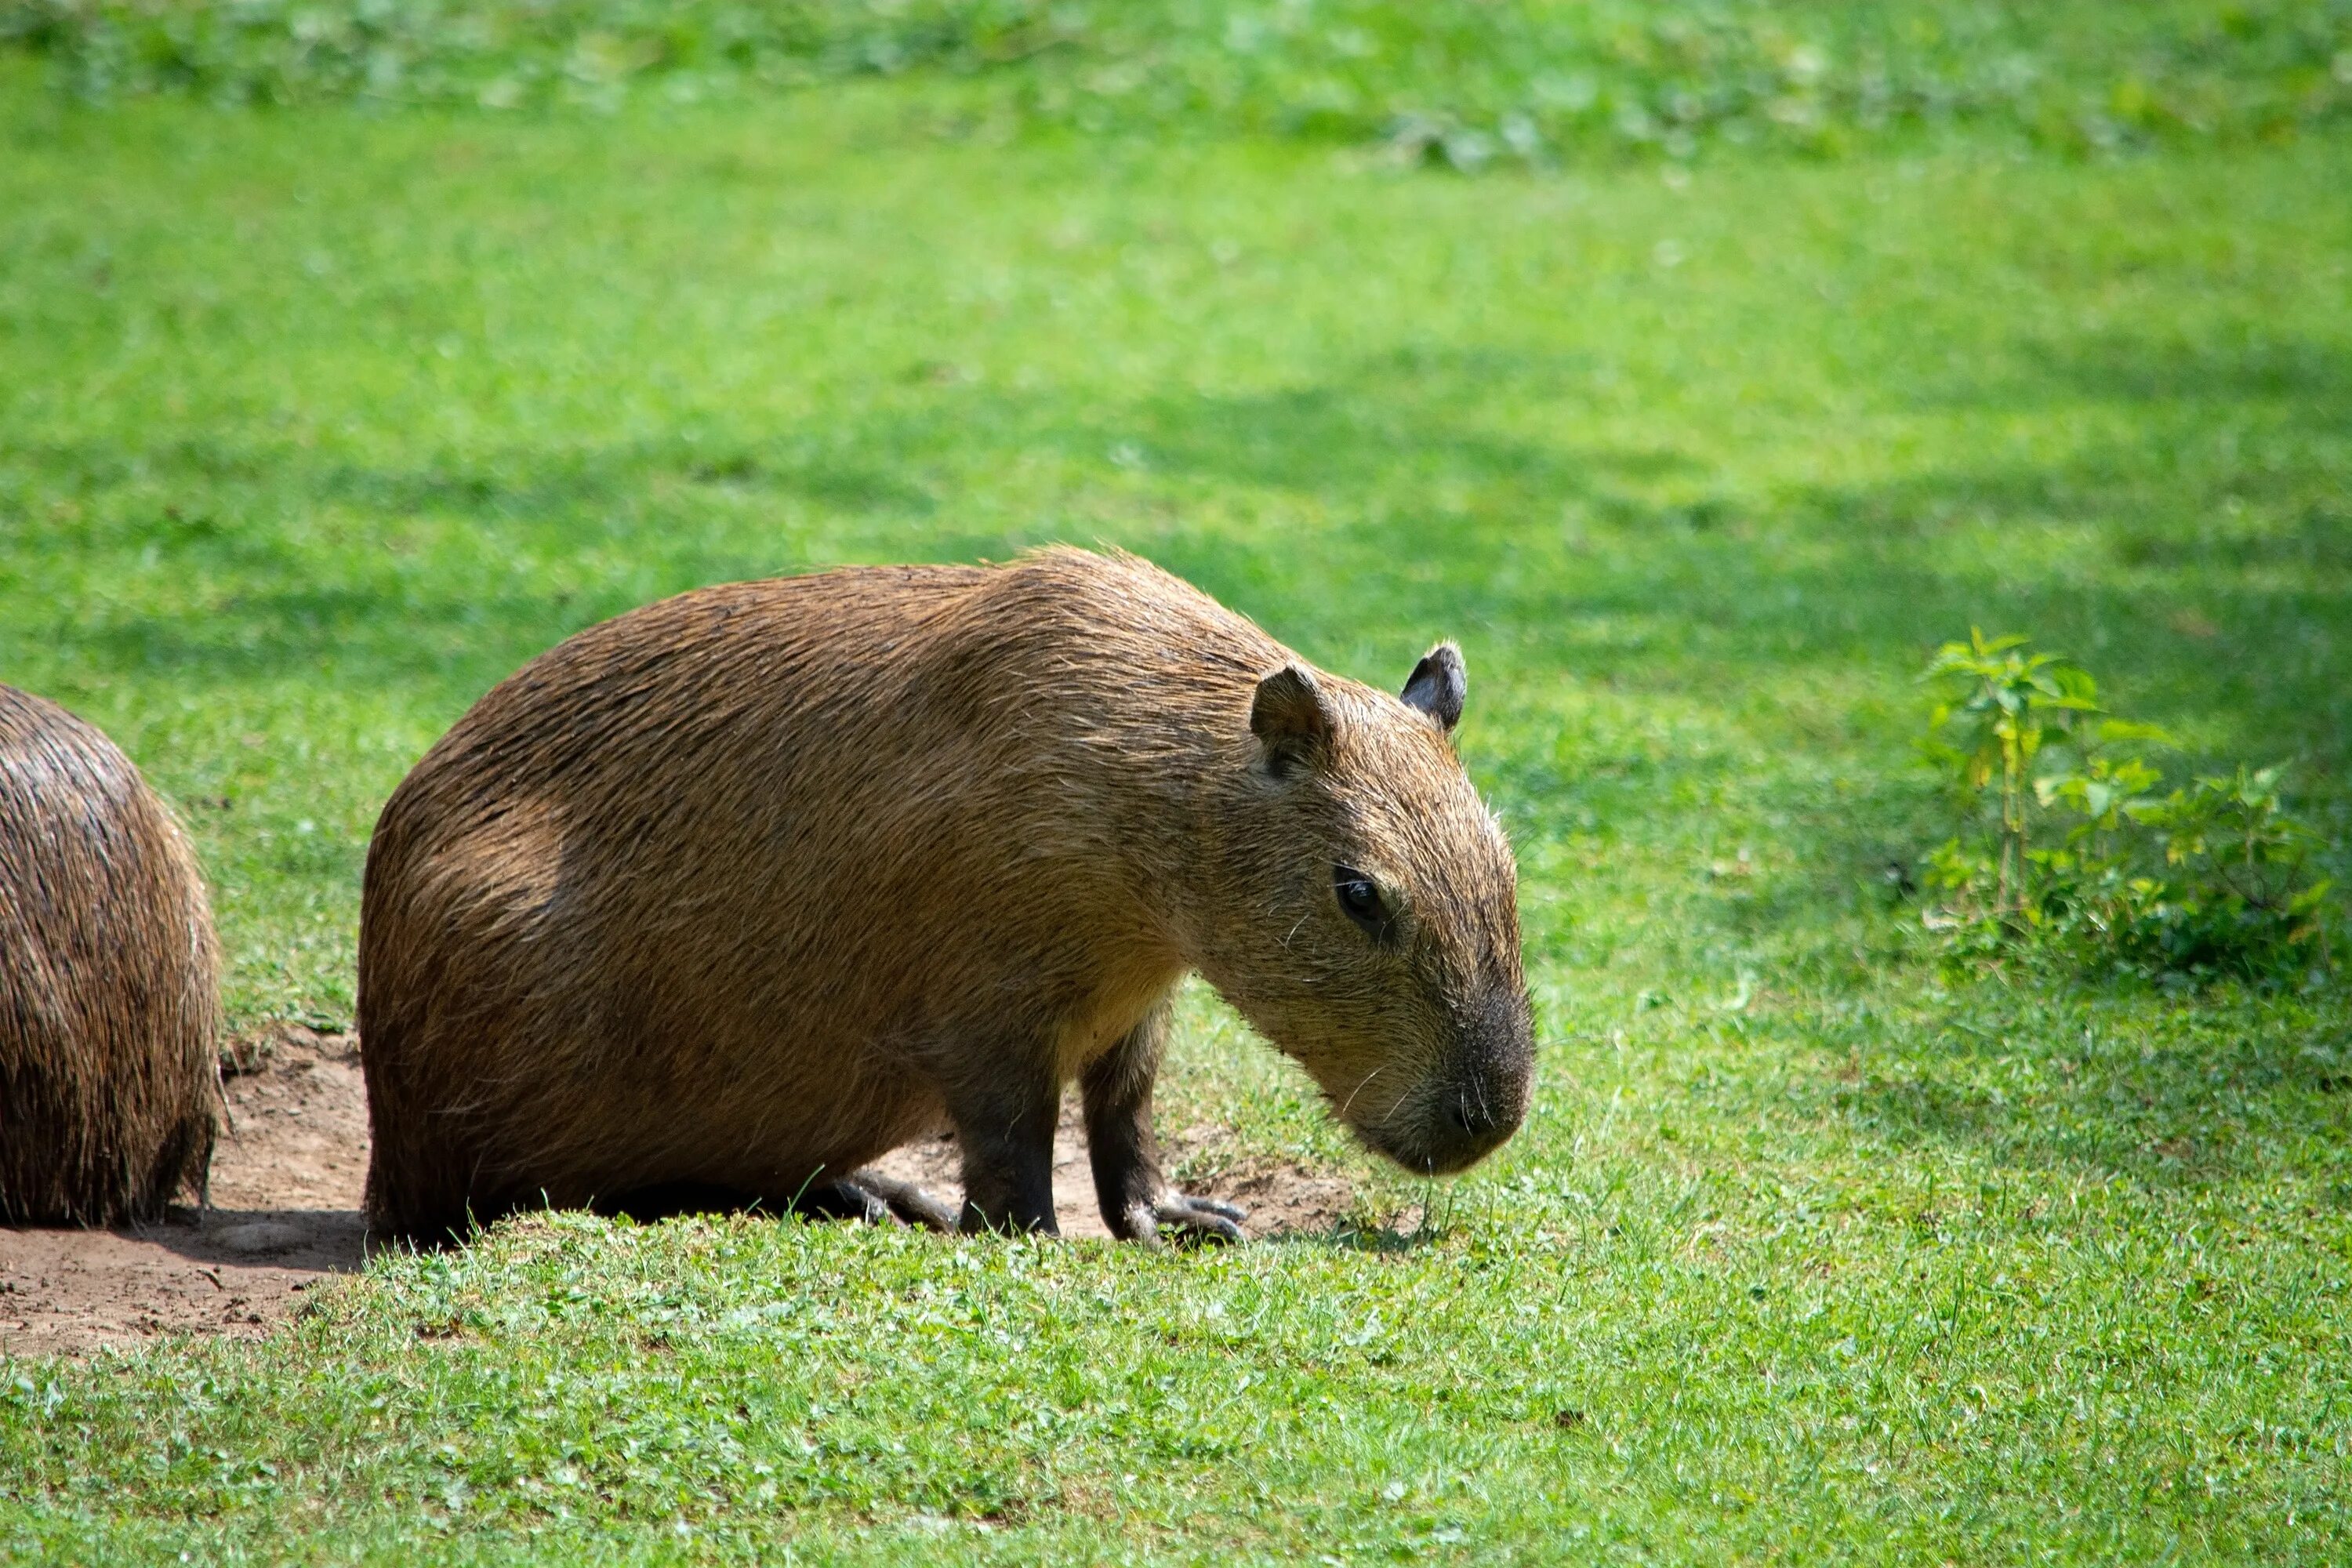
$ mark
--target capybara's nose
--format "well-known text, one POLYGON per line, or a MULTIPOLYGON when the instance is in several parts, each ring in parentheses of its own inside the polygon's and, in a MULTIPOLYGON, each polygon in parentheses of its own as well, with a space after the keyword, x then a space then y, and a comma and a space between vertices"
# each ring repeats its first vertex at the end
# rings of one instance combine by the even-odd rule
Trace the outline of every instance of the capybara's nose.
POLYGON ((1464 1170, 1482 1159, 1511 1136, 1520 1121, 1518 1098, 1496 1096, 1478 1085, 1468 1085, 1444 1097, 1427 1141, 1427 1168, 1434 1174, 1464 1170))

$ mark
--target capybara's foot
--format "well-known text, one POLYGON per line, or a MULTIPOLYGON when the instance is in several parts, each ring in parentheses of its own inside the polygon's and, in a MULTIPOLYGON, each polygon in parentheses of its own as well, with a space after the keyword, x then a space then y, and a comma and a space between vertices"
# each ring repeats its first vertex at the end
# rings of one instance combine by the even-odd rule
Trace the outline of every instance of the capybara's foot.
POLYGON ((955 1207, 919 1185, 862 1170, 824 1190, 831 1205, 821 1211, 877 1224, 897 1222, 950 1235, 958 1230, 958 1215, 955 1207))
POLYGON ((1163 1237, 1181 1244, 1236 1244, 1247 1239, 1240 1223, 1248 1217, 1242 1207, 1218 1200, 1192 1196, 1165 1189, 1154 1202, 1131 1205, 1124 1215, 1123 1238, 1149 1243, 1163 1237))

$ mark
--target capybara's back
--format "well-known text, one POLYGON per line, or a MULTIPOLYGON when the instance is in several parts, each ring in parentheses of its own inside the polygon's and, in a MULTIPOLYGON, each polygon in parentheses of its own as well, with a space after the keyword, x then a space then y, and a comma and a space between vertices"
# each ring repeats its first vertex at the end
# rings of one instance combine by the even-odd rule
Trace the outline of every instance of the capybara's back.
POLYGON ((1402 699, 1310 671, 1254 626, 1144 562, 1057 549, 1001 567, 867 568, 699 590, 589 628, 528 665, 477 703, 394 792, 369 847, 362 911, 358 1007, 373 1144, 367 1205, 378 1234, 437 1241, 520 1206, 598 1205, 661 1190, 722 1191, 784 1207, 913 1136, 952 1124, 964 1148, 967 1225, 1051 1226, 1051 1134, 1063 1086, 1082 1079, 1099 1191, 1115 1232, 1142 1237, 1167 1225, 1232 1233, 1226 1210, 1167 1191, 1150 1140, 1150 1094, 1173 985, 1196 968, 1315 1074, 1365 1137, 1417 1170, 1455 1170, 1506 1137, 1525 1108, 1528 1045, 1510 856, 1450 749, 1463 679, 1450 644, 1425 658, 1402 699))
POLYGON ((51 702, 0 685, 0 1223, 100 1225, 155 1217, 182 1191, 202 1194, 215 1137, 218 1098, 218 958, 207 901, 193 852, 172 816, 124 754, 98 731, 51 702))

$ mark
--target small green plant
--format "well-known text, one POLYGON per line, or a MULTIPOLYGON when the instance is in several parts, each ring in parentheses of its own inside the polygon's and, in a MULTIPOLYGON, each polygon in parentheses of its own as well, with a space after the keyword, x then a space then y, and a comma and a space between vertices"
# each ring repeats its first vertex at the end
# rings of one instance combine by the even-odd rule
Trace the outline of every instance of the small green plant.
POLYGON ((1969 640, 1941 647, 1923 678, 1942 687, 1922 748, 1947 780, 1969 826, 1928 856, 1927 884, 1942 900, 1926 912, 1928 927, 1949 934, 1956 958, 1992 958, 2035 944, 2101 966, 2175 981, 2233 973, 2249 979, 2277 978, 2330 965, 2332 951, 2326 919, 2331 882, 2314 868, 2323 840, 2287 806, 2277 766, 2200 776, 2166 792, 2163 773, 2145 752, 2176 744, 2161 729, 2108 714, 2090 673, 2056 654, 2032 652, 2025 636, 1987 637, 1973 628, 1969 640))
POLYGON ((2019 913, 2022 907, 2030 837, 2031 772, 2045 741, 2053 733, 2071 734, 2082 719, 2097 711, 2095 684, 2085 671, 2051 654, 2027 654, 2022 635, 1990 638, 1973 627, 1969 643, 1947 643, 1929 668, 1928 677, 1959 687, 1953 700, 1937 705, 1931 719, 1927 746, 1971 801, 1998 784, 1999 846, 1994 894, 1994 912, 2006 917, 2019 913))

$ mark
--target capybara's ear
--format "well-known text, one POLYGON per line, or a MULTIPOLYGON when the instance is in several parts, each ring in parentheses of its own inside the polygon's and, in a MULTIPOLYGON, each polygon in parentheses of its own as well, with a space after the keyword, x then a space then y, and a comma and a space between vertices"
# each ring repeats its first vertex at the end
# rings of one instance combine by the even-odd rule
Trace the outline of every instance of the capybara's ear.
POLYGON ((1332 711, 1314 676, 1301 665, 1287 664, 1263 678, 1256 687, 1250 716, 1251 730, 1264 746, 1267 768, 1278 776, 1316 764, 1326 754, 1334 727, 1332 711))
POLYGON ((1406 704, 1433 718, 1449 733, 1459 722, 1466 695, 1466 673, 1458 647, 1449 641, 1438 644, 1417 663, 1402 689, 1402 698, 1406 704))

